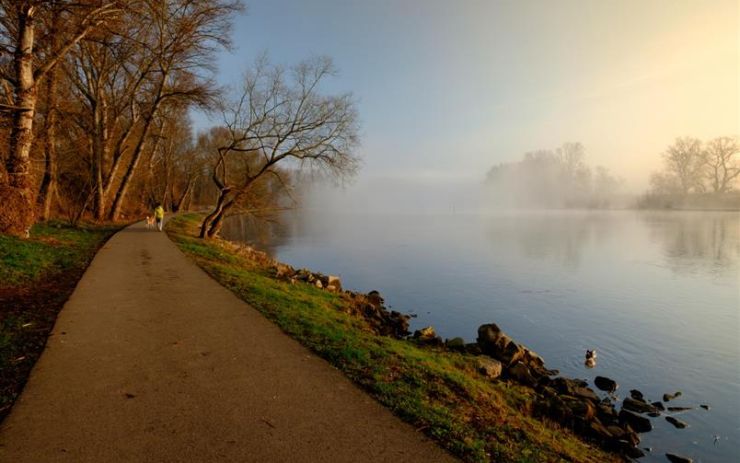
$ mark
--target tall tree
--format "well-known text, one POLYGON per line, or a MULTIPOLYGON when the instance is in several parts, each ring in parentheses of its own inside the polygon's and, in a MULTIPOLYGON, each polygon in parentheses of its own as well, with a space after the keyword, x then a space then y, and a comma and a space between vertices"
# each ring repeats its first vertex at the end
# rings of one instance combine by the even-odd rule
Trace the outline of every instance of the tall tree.
MULTIPOLYGON (((44 170, 37 200, 39 210, 38 215, 41 220, 49 220, 52 204, 57 191, 57 136, 58 117, 57 98, 60 75, 59 69, 61 65, 57 62, 50 70, 46 78, 45 93, 46 98, 44 123, 43 128, 44 170)), ((49 40, 47 39, 49 50, 58 50, 62 39, 61 21, 62 11, 58 8, 53 8, 48 29, 49 40)))
POLYGON ((692 137, 682 137, 675 140, 674 144, 668 147, 664 155, 665 168, 668 175, 677 179, 682 194, 688 194, 692 192, 700 192, 704 190, 702 174, 703 166, 703 159, 702 144, 700 140, 692 137))
POLYGON ((148 26, 149 40, 142 44, 143 49, 151 53, 154 58, 152 68, 146 77, 144 89, 146 97, 140 104, 142 108, 142 122, 139 136, 131 152, 131 157, 114 197, 109 214, 110 220, 117 220, 120 215, 126 195, 142 156, 148 135, 157 114, 163 106, 175 102, 181 105, 185 102, 206 105, 210 103, 215 95, 215 86, 208 76, 213 67, 216 49, 230 46, 231 15, 243 8, 239 0, 144 0, 138 20, 148 26))

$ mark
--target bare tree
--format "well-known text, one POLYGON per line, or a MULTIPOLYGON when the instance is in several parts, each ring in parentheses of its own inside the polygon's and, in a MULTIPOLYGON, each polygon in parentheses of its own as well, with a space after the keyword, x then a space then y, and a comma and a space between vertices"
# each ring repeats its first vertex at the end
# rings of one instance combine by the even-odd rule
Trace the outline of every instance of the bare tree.
POLYGON ((665 167, 668 178, 672 177, 677 179, 681 194, 688 194, 692 192, 702 192, 704 188, 702 176, 703 163, 702 144, 700 140, 692 137, 682 137, 675 140, 674 144, 669 147, 664 155, 665 167))
MULTIPOLYGON (((52 204, 57 193, 57 136, 58 117, 57 98, 60 75, 59 70, 61 66, 57 63, 50 70, 46 77, 45 94, 46 98, 44 112, 43 136, 44 152, 44 171, 37 199, 39 211, 38 215, 41 220, 49 220, 52 204)), ((54 51, 59 49, 63 32, 61 28, 62 11, 58 8, 53 8, 51 13, 50 22, 47 28, 49 39, 45 41, 48 45, 48 50, 54 51)))
POLYGON ((219 233, 225 215, 249 194, 256 181, 271 175, 281 183, 286 182, 277 167, 321 169, 338 176, 352 175, 356 170, 357 159, 352 152, 358 143, 358 127, 356 107, 350 94, 324 95, 319 91, 323 81, 335 71, 329 58, 318 58, 303 62, 287 72, 281 68, 269 65, 265 59, 259 60, 255 68, 246 74, 241 95, 233 101, 224 104, 224 116, 228 137, 227 142, 218 147, 212 177, 219 191, 216 207, 203 221, 200 234, 202 238, 212 237, 219 233), (235 161, 240 161, 241 169, 234 171, 235 161))
POLYGON ((150 159, 160 140, 155 133, 167 123, 163 119, 184 117, 190 104, 209 105, 218 90, 211 81, 215 50, 228 46, 231 15, 242 7, 239 0, 139 0, 129 2, 121 19, 91 40, 79 44, 73 51, 68 70, 83 111, 76 115, 77 122, 90 139, 89 147, 95 199, 93 203, 96 218, 117 220, 125 203, 128 190, 137 177, 142 159, 150 159))
POLYGON ((172 102, 207 105, 215 95, 215 85, 208 78, 206 74, 213 69, 215 50, 230 45, 229 32, 231 25, 231 15, 241 9, 240 0, 144 0, 139 20, 149 25, 150 40, 141 44, 143 50, 149 50, 155 57, 151 71, 147 76, 145 89, 147 97, 140 105, 143 109, 140 135, 132 150, 131 157, 114 197, 109 214, 111 220, 118 219, 127 192, 144 150, 144 146, 153 121, 161 107, 172 102))
POLYGON ((6 66, 0 78, 12 88, 13 103, 2 107, 12 115, 8 154, 5 164, 5 173, 0 180, 0 194, 4 208, 0 206, 0 231, 26 237, 33 222, 35 197, 29 177, 30 169, 30 153, 33 140, 33 124, 38 92, 38 83, 49 73, 71 48, 104 20, 117 12, 115 2, 48 0, 0 0, 0 54, 3 60, 12 56, 12 67, 6 66), (36 43, 37 27, 42 17, 50 15, 55 11, 64 15, 64 19, 72 33, 68 35, 45 54, 40 54, 36 43))
POLYGON ((740 153, 740 146, 736 137, 717 137, 706 144, 706 146, 702 154, 703 163, 706 169, 706 176, 709 181, 714 193, 724 193, 731 190, 733 182, 740 174, 740 165, 736 156, 740 153))

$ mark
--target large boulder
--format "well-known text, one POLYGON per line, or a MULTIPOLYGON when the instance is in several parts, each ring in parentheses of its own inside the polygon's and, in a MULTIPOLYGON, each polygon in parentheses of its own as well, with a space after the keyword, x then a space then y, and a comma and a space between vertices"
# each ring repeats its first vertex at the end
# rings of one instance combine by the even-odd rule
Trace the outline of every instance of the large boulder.
POLYGON ((652 424, 649 418, 644 417, 628 410, 622 409, 619 413, 619 419, 621 423, 627 424, 633 429, 637 432, 643 433, 648 432, 652 430, 652 424))
POLYGON ((487 355, 497 358, 501 357, 505 349, 512 340, 494 323, 481 325, 478 329, 478 335, 477 342, 483 352, 487 355))
POLYGON ((572 390, 572 394, 577 397, 578 397, 592 401, 595 403, 599 403, 599 398, 597 394, 591 389, 587 387, 577 387, 572 390))
POLYGON ((589 424, 589 433, 594 437, 602 441, 607 441, 613 439, 614 437, 607 427, 604 426, 598 419, 594 418, 589 424))
POLYGON ((544 368, 544 359, 535 352, 525 347, 524 348, 524 352, 523 359, 525 364, 532 369, 543 370, 544 368))
POLYGON ((533 386, 538 382, 532 374, 530 370, 523 362, 519 361, 507 369, 507 373, 509 377, 513 379, 522 384, 529 386, 533 386))
POLYGON ((469 343, 465 345, 465 352, 472 355, 482 355, 482 351, 478 343, 469 343))
POLYGON ((293 277, 296 273, 294 269, 289 265, 277 262, 274 267, 275 277, 279 279, 289 279, 293 277))
POLYGON ((477 341, 483 353, 501 361, 505 366, 509 366, 524 358, 526 350, 524 347, 517 344, 494 323, 481 325, 478 330, 478 336, 477 341))
POLYGON ((445 340, 445 345, 448 349, 461 352, 465 351, 465 342, 463 338, 459 337, 454 338, 445 340))
POLYGON ((478 356, 476 360, 478 371, 485 376, 491 379, 497 378, 501 375, 503 368, 502 364, 499 361, 486 356, 478 356))
POLYGON ((587 386, 587 382, 582 380, 562 377, 557 377, 552 380, 551 385, 556 389, 558 393, 565 395, 574 395, 574 391, 578 388, 584 388, 587 386))
POLYGON ((340 278, 337 276, 332 275, 328 275, 327 278, 327 285, 326 283, 327 288, 332 287, 333 287, 332 291, 336 291, 341 292, 342 290, 342 286, 340 278))
POLYGON ((659 410, 653 405, 642 401, 636 400, 630 397, 626 397, 623 401, 622 406, 623 408, 634 412, 641 413, 659 413, 659 410))
POLYGON ((591 401, 582 399, 583 398, 568 396, 562 396, 561 400, 565 403, 571 414, 584 420, 589 421, 595 417, 596 409, 594 405, 591 401))
POLYGON ((610 393, 614 392, 618 388, 618 384, 613 380, 609 378, 601 376, 596 376, 594 380, 594 385, 599 389, 610 393))
POLYGON ((367 300, 373 305, 377 307, 378 306, 382 306, 384 302, 384 300, 380 293, 376 290, 371 290, 367 295, 367 300))

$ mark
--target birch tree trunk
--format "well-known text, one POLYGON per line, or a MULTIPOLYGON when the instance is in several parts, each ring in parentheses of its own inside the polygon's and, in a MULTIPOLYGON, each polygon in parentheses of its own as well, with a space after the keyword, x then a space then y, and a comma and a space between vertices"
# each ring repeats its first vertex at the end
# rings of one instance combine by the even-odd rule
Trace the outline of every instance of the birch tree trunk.
POLYGON ((34 221, 34 197, 30 177, 30 152, 33 139, 33 121, 37 96, 33 72, 34 20, 34 7, 26 7, 19 11, 18 32, 18 40, 14 58, 14 73, 16 81, 14 92, 14 103, 15 107, 11 132, 9 155, 5 165, 8 176, 7 185, 10 190, 10 198, 17 203, 9 206, 15 209, 1 231, 17 236, 28 237, 30 228, 34 221))

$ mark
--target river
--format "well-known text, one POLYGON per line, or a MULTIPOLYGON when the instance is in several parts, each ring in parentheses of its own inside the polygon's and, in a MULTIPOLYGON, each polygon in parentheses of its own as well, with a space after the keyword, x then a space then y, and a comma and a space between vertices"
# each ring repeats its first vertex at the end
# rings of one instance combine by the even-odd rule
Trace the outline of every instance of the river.
POLYGON ((393 309, 416 315, 412 329, 432 324, 443 337, 460 336, 474 342, 479 324, 495 322, 512 337, 543 355, 549 368, 557 368, 565 375, 590 380, 597 375, 610 377, 620 384, 617 395, 624 398, 630 389, 640 389, 648 399, 659 400, 665 392, 682 391, 682 396, 668 405, 694 407, 675 416, 690 424, 687 429, 676 429, 662 417, 653 418, 654 431, 642 435, 642 446, 653 449, 643 461, 665 462, 665 451, 688 455, 698 462, 730 462, 740 454, 740 214, 733 212, 677 212, 609 211, 507 212, 484 214, 335 214, 306 210, 286 213, 277 223, 257 224, 245 217, 229 218, 222 233, 228 239, 248 242, 291 265, 340 276, 345 288, 361 291, 379 290, 393 309), (583 363, 585 349, 597 349, 598 365, 590 370, 583 363), (710 410, 698 407, 708 403, 710 410))

